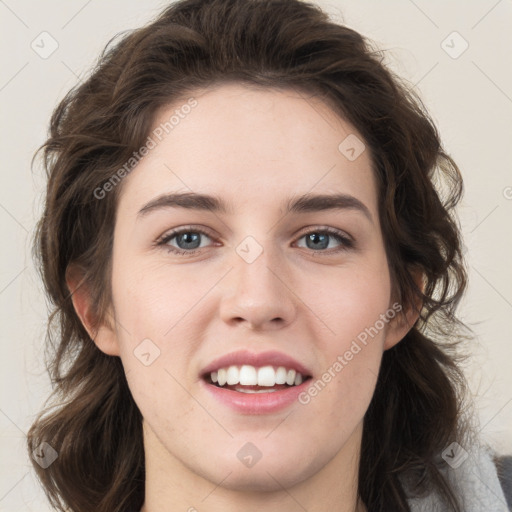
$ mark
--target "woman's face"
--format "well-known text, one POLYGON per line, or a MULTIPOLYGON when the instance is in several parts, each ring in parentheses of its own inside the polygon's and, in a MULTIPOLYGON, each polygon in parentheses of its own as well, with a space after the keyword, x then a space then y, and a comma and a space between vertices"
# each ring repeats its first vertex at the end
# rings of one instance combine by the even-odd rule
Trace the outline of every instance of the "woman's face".
POLYGON ((163 471, 179 469, 227 488, 262 491, 292 486, 328 469, 357 465, 363 418, 373 394, 383 350, 392 346, 406 333, 395 318, 400 306, 393 303, 387 261, 378 217, 376 184, 372 173, 370 156, 354 127, 338 118, 324 103, 294 91, 260 90, 230 83, 194 96, 194 100, 160 110, 145 157, 123 181, 115 225, 112 281, 115 328, 109 335, 102 331, 96 341, 103 351, 121 356, 133 396, 143 416, 146 456, 163 471), (218 385, 226 378, 233 384, 218 385), (294 385, 281 384, 287 378, 294 385))

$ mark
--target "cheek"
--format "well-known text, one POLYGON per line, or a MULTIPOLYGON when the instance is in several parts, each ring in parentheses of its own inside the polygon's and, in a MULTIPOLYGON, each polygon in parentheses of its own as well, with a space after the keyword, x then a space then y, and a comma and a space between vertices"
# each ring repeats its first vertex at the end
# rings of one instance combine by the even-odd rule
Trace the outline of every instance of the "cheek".
MULTIPOLYGON (((198 338, 190 329, 189 314, 208 289, 209 284, 204 282, 201 286, 188 282, 176 272, 171 274, 163 266, 130 264, 126 261, 120 261, 113 275, 113 295, 117 324, 117 335, 119 340, 121 356, 125 369, 133 374, 132 379, 140 380, 139 392, 145 393, 145 389, 162 387, 162 382, 166 382, 174 389, 175 385, 172 376, 183 382, 187 366, 187 362, 194 350, 198 338)), ((198 328, 200 324, 193 324, 198 328)))
POLYGON ((349 349, 352 341, 358 338, 363 342, 365 336, 377 340, 383 340, 385 329, 380 320, 390 308, 390 280, 387 266, 384 260, 343 269, 336 275, 332 276, 328 280, 318 281, 314 289, 318 290, 322 289, 323 293, 311 293, 308 302, 328 328, 329 333, 325 338, 325 352, 330 354, 334 352, 341 353, 349 349), (373 330, 377 324, 377 333, 373 330), (373 335, 369 335, 369 330, 373 335))
POLYGON ((120 352, 130 391, 143 417, 159 422, 166 435, 179 438, 186 433, 193 409, 188 393, 183 389, 188 377, 187 370, 198 338, 191 329, 188 314, 198 300, 196 296, 201 290, 184 295, 184 290, 195 288, 174 278, 161 268, 138 265, 131 265, 129 269, 120 264, 113 278, 114 291, 114 301, 118 325, 117 333, 120 344, 120 352))
POLYGON ((311 294, 311 300, 307 303, 327 327, 323 336, 317 336, 318 350, 322 355, 323 372, 317 377, 315 389, 310 389, 313 395, 322 395, 321 401, 330 405, 330 414, 338 419, 347 415, 362 416, 368 406, 374 391, 380 364, 386 332, 389 322, 393 317, 395 312, 390 310, 390 281, 386 262, 384 260, 362 267, 343 270, 323 294, 311 294))
POLYGON ((179 268, 173 269, 164 264, 156 264, 120 262, 113 276, 114 301, 120 322, 124 322, 127 330, 143 337, 153 337, 165 341, 187 320, 186 316, 204 296, 215 279, 194 279, 194 273, 186 272, 179 268))

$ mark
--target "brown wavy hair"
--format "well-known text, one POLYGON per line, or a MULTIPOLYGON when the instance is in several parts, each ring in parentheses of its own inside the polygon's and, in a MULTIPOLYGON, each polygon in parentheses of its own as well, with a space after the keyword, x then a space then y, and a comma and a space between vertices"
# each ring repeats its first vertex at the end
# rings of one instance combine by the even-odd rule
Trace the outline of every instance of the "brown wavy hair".
POLYGON ((420 304, 418 320, 401 342, 384 353, 374 396, 365 415, 359 474, 359 495, 370 511, 409 512, 408 498, 430 492, 439 493, 451 511, 461 511, 457 495, 443 474, 440 452, 456 439, 461 445, 470 428, 464 419, 467 388, 460 365, 460 345, 465 327, 454 313, 467 284, 459 227, 453 210, 462 195, 462 180, 456 164, 443 150, 437 130, 418 95, 383 64, 385 54, 354 30, 333 21, 318 6, 298 0, 184 0, 171 4, 152 23, 114 39, 106 47, 89 77, 70 91, 52 113, 50 137, 35 156, 42 152, 48 179, 44 213, 38 225, 34 250, 52 308, 48 326, 46 363, 54 388, 47 407, 38 416, 27 434, 30 454, 44 441, 58 451, 58 457, 47 469, 32 463, 53 507, 76 512, 121 512, 140 509, 144 501, 145 472, 141 414, 130 393, 120 358, 100 352, 76 314, 65 277, 69 268, 78 268, 92 295, 97 324, 108 322, 107 309, 111 300, 110 275, 116 205, 122 182, 100 200, 94 195, 146 141, 157 109, 200 90, 231 82, 266 88, 292 89, 319 97, 359 131, 371 152, 374 172, 379 188, 379 212, 395 297, 405 308, 420 304), (413 277, 423 275, 423 288, 413 277))

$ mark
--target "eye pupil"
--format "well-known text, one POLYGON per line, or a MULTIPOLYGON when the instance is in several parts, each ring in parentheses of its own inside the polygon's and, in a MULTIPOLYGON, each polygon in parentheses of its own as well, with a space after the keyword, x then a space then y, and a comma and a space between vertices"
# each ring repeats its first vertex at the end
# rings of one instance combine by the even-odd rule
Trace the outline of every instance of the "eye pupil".
POLYGON ((194 249, 198 247, 198 245, 193 245, 199 241, 200 243, 200 233, 187 232, 181 234, 177 236, 177 242, 181 249, 194 249), (179 243, 184 241, 185 245, 183 248, 181 243, 179 243), (190 247, 190 245, 191 244, 194 246, 190 247))
POLYGON ((312 249, 319 248, 319 247, 324 248, 328 247, 328 240, 329 236, 328 234, 310 233, 307 237, 307 244, 308 248, 314 248, 312 249), (310 240, 313 244, 313 246, 309 245, 310 240), (320 245, 318 245, 318 242, 320 242, 320 245))

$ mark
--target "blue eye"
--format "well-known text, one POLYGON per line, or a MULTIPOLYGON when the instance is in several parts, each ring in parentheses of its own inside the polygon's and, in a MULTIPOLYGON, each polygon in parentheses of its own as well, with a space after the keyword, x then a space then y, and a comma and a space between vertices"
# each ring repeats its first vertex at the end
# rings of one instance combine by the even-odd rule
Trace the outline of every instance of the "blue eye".
MULTIPOLYGON (((202 243, 204 237, 212 241, 212 237, 202 229, 188 227, 169 232, 156 242, 156 245, 165 247, 169 252, 181 255, 190 255, 194 254, 208 245, 202 243)), ((306 239, 306 248, 310 249, 314 252, 331 254, 335 252, 345 251, 354 247, 354 241, 337 230, 330 228, 323 228, 310 231, 302 235, 298 240, 306 239), (334 247, 330 246, 333 240, 338 244, 334 247)))
POLYGON ((324 252, 323 249, 333 248, 328 246, 332 240, 336 240, 341 247, 335 250, 341 250, 351 248, 353 245, 352 241, 347 237, 340 234, 339 232, 328 229, 311 231, 304 235, 299 239, 306 238, 306 247, 315 251, 319 251, 324 252))
POLYGON ((158 244, 167 246, 170 252, 174 252, 180 254, 194 254, 201 246, 201 235, 210 238, 203 230, 197 230, 184 229, 180 230, 174 231, 166 235, 158 244), (175 240, 178 246, 173 245, 169 242, 175 240))

